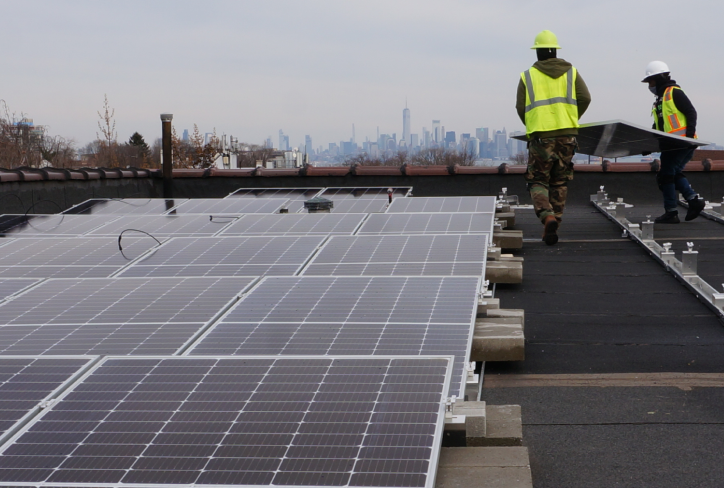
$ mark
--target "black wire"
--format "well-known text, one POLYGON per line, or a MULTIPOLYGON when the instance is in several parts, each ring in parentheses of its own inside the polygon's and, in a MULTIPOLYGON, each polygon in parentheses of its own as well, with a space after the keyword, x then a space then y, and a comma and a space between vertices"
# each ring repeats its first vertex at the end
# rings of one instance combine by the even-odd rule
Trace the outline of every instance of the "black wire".
POLYGON ((28 208, 24 214, 24 218, 28 225, 37 231, 46 232, 52 231, 59 226, 63 221, 65 216, 66 215, 62 213, 64 209, 56 202, 52 200, 46 199, 42 199, 35 202, 28 208), (33 209, 35 205, 42 202, 50 202, 57 206, 60 211, 61 218, 59 222, 55 226, 50 229, 44 230, 36 227, 32 225, 28 217, 28 213, 33 209))
POLYGON ((153 198, 149 198, 147 202, 142 204, 136 204, 128 202, 123 199, 119 198, 109 198, 109 200, 114 201, 120 202, 131 206, 138 207, 142 207, 147 205, 152 202, 153 198))
POLYGON ((152 238, 160 245, 162 244, 160 241, 151 234, 145 231, 136 229, 125 229, 119 234, 118 241, 119 250, 125 259, 130 260, 123 252, 123 249, 121 244, 121 240, 124 233, 128 231, 133 231, 145 234, 152 238))

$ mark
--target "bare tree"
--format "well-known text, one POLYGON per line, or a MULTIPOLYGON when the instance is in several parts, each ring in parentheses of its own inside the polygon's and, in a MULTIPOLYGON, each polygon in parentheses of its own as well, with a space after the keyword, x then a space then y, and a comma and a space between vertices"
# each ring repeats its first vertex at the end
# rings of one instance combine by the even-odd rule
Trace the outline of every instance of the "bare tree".
POLYGON ((97 112, 100 119, 98 124, 101 134, 96 133, 99 144, 99 150, 96 156, 96 162, 112 167, 118 166, 118 150, 117 133, 115 129, 115 122, 114 117, 115 113, 115 109, 111 108, 109 104, 107 95, 104 95, 103 113, 97 112))
POLYGON ((517 165, 527 165, 527 157, 525 153, 517 153, 517 154, 510 158, 513 163, 517 165))

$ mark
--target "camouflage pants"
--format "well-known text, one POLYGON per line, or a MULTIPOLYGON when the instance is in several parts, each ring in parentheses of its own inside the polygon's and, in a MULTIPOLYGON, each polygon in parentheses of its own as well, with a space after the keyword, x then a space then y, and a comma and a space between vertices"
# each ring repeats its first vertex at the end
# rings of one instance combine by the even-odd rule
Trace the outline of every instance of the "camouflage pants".
POLYGON ((577 148, 577 141, 575 136, 563 136, 554 138, 538 139, 528 141, 529 160, 525 177, 537 217, 544 223, 547 216, 554 215, 560 223, 565 206, 568 188, 567 187, 568 181, 573 180, 573 168, 572 159, 577 148))

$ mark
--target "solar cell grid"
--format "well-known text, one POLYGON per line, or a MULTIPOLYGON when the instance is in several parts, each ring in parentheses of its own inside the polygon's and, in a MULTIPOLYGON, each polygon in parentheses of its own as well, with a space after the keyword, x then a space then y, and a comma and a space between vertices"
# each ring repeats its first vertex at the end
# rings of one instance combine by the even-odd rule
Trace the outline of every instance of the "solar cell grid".
POLYGON ((229 302, 240 294, 253 282, 254 278, 231 277, 221 278, 200 278, 118 278, 96 279, 53 279, 45 281, 27 292, 0 305, 0 325, 40 325, 63 324, 69 325, 104 324, 205 323, 226 307, 229 302))
POLYGON ((359 226, 367 214, 349 214, 341 213, 337 214, 329 213, 305 214, 299 213, 291 214, 270 215, 250 214, 244 216, 224 229, 220 235, 226 236, 235 235, 256 236, 293 235, 319 235, 352 234, 359 226))
POLYGON ((149 233, 157 238, 170 237, 213 235, 222 230, 235 221, 235 217, 224 217, 217 219, 210 219, 209 215, 192 215, 141 216, 122 216, 104 226, 89 233, 90 236, 117 236, 127 229, 136 229, 149 233))
POLYGON ((375 198, 365 198, 355 199, 349 198, 334 200, 333 208, 331 210, 332 213, 366 213, 385 212, 388 205, 388 199, 386 195, 375 198))
POLYGON ((181 203, 185 202, 187 199, 126 198, 124 199, 91 199, 72 207, 64 212, 66 214, 82 214, 86 215, 97 214, 105 215, 110 214, 158 215, 165 213, 181 203))
POLYGON ((232 214, 255 213, 276 213, 289 202, 289 198, 270 198, 258 199, 224 198, 222 199, 190 199, 174 209, 174 214, 232 214))
POLYGON ((6 357, 0 359, 0 439, 2 439, 15 424, 37 407, 40 402, 53 396, 54 392, 64 383, 88 364, 91 358, 66 357, 62 358, 6 357))
POLYGON ((480 277, 303 277, 295 278, 267 277, 195 343, 188 355, 237 355, 260 354, 295 355, 383 355, 387 354, 410 355, 438 354, 455 355, 452 394, 460 394, 463 390, 465 364, 469 357, 480 277))
POLYGON ((247 199, 260 198, 286 198, 290 200, 285 206, 289 213, 295 213, 303 210, 303 202, 314 197, 321 192, 324 188, 291 188, 277 189, 271 188, 269 189, 240 189, 226 197, 228 199, 243 198, 247 199))
POLYGON ((36 279, 12 278, 0 278, 0 301, 12 296, 40 282, 40 280, 36 279))
POLYGON ((63 483, 185 484, 386 486, 432 487, 444 417, 443 396, 449 381, 449 358, 255 358, 109 358, 64 396, 6 447, 0 459, 0 482, 63 483))
POLYGON ((82 277, 108 277, 157 244, 153 239, 145 236, 140 238, 130 236, 123 239, 123 252, 119 251, 117 238, 96 238, 80 237, 58 238, 20 238, 7 240, 0 253, 0 276, 5 277, 61 278, 82 277))
POLYGON ((56 215, 6 215, 0 216, 0 235, 8 237, 44 237, 75 236, 82 235, 117 219, 120 216, 98 215, 73 215, 60 214, 56 215))
POLYGON ((453 275, 484 276, 487 253, 487 235, 440 235, 334 236, 328 240, 304 270, 302 275, 374 275, 378 276, 397 275, 453 275))
POLYGON ((486 213, 395 213, 371 214, 356 234, 363 235, 406 234, 492 234, 494 221, 494 214, 486 213))
POLYGON ((293 275, 297 273, 315 250, 320 246, 325 238, 320 236, 307 236, 247 237, 228 237, 172 238, 159 248, 123 271, 119 276, 135 277, 144 276, 236 276, 293 275))
POLYGON ((492 196, 471 197, 419 197, 398 199, 394 199, 388 210, 388 213, 423 212, 472 212, 495 213, 496 197, 492 196))
MULTIPOLYGON (((381 197, 387 197, 389 187, 338 187, 334 188, 326 188, 321 195, 322 197, 333 200, 350 199, 377 199, 381 197)), ((393 199, 407 196, 413 187, 392 187, 393 199)))

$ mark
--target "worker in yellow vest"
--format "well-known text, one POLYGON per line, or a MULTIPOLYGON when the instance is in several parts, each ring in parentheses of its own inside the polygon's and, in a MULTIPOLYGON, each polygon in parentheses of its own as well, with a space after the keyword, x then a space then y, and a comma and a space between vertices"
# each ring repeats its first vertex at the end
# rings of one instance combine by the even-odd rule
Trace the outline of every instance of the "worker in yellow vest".
POLYGON ((573 179, 573 168, 572 159, 578 146, 577 139, 579 120, 590 104, 591 97, 587 87, 577 70, 568 62, 557 57, 558 41, 554 33, 546 29, 537 35, 533 47, 536 51, 538 61, 528 70, 522 73, 518 84, 516 107, 519 117, 525 123, 528 142, 528 166, 525 176, 536 214, 544 226, 543 240, 548 246, 558 243, 557 233, 565 206, 569 181, 573 179))
MULTIPOLYGON (((688 97, 676 82, 670 78, 670 71, 665 62, 653 60, 646 68, 645 77, 641 82, 648 83, 649 89, 656 98, 652 111, 654 121, 653 128, 670 134, 691 138, 696 138, 697 113, 688 97)), ((655 223, 675 224, 680 222, 677 207, 677 191, 688 201, 688 209, 685 220, 689 221, 697 218, 705 206, 704 200, 698 197, 683 173, 684 168, 694 154, 695 146, 683 149, 667 148, 667 140, 661 140, 661 167, 657 175, 657 183, 663 194, 665 213, 655 219, 655 223)))

